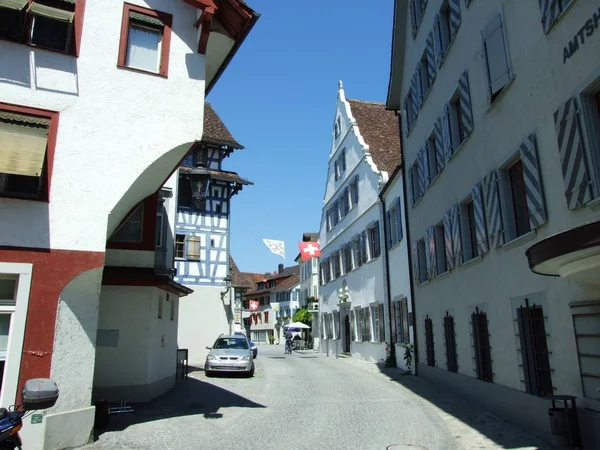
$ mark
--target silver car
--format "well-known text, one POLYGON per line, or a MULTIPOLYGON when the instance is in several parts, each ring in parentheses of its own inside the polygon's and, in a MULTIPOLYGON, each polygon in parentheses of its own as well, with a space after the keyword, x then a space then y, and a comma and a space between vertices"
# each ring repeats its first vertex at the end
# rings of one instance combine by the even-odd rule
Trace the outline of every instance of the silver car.
POLYGON ((242 335, 221 335, 217 339, 212 347, 206 347, 209 351, 205 364, 205 372, 206 376, 211 376, 216 372, 244 372, 247 376, 252 377, 254 373, 254 369, 253 354, 246 337, 242 335))

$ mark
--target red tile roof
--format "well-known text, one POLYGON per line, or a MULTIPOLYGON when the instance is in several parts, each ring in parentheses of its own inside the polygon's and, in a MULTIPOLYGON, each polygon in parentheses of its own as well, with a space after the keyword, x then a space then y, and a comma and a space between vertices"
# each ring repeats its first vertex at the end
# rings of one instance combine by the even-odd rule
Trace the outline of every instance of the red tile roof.
POLYGON ((237 266, 233 258, 230 255, 230 275, 232 279, 232 286, 237 287, 252 289, 256 288, 257 279, 261 282, 264 276, 260 274, 253 273, 241 272, 237 266))
POLYGON ((244 147, 236 141, 230 132, 212 107, 210 103, 205 101, 204 118, 204 125, 202 141, 206 141, 221 145, 227 145, 236 149, 243 149, 244 147))
POLYGON ((390 176, 401 162, 400 135, 398 119, 393 111, 387 110, 384 103, 362 101, 348 99, 351 109, 352 114, 356 120, 360 132, 366 143, 369 147, 373 159, 378 168, 387 172, 390 176))

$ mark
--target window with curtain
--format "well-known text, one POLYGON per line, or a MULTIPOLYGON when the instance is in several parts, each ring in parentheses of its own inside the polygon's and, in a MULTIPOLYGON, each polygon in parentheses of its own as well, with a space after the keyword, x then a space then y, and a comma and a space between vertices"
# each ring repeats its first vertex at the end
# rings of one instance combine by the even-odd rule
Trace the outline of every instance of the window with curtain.
POLYGON ((130 18, 128 34, 126 62, 126 66, 151 72, 158 73, 160 68, 162 37, 164 24, 158 19, 135 12, 130 12, 130 18))

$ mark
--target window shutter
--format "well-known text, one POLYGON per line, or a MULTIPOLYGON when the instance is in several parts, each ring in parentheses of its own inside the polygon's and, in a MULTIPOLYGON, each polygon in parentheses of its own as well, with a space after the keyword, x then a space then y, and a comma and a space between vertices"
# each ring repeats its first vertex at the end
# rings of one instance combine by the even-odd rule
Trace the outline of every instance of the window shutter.
POLYGON ((391 332, 390 341, 392 344, 398 342, 398 320, 399 304, 395 300, 392 304, 392 311, 390 311, 390 315, 391 319, 390 323, 391 327, 391 332))
POLYGON ((561 11, 561 6, 559 1, 555 0, 538 0, 540 8, 542 15, 541 21, 543 26, 544 33, 547 34, 552 27, 561 11))
POLYGON ((440 171, 441 171, 445 164, 444 142, 442 128, 442 119, 440 116, 434 124, 434 132, 435 150, 437 165, 440 171))
POLYGON ((389 209, 386 213, 386 245, 389 250, 392 246, 391 224, 391 212, 389 209))
POLYGON ((426 43, 426 57, 428 69, 428 76, 429 86, 431 87, 436 77, 436 72, 437 70, 435 58, 434 39, 433 31, 429 33, 426 43))
POLYGON ((419 270, 418 247, 418 242, 413 242, 412 247, 412 262, 413 276, 415 281, 418 285, 420 278, 419 270))
POLYGON ((547 221, 542 182, 539 167, 536 148, 533 134, 520 143, 520 152, 523 169, 523 173, 528 211, 529 211, 529 218, 531 229, 537 229, 547 221))
POLYGON ((400 303, 401 307, 402 325, 403 342, 409 343, 410 341, 409 332, 409 328, 410 324, 408 318, 408 314, 407 299, 403 298, 400 303))
POLYGON ((444 58, 444 52, 442 42, 441 29, 440 18, 439 13, 437 13, 434 20, 434 30, 433 28, 434 41, 435 55, 437 68, 441 68, 440 67, 444 58))
POLYGON ((471 0, 465 0, 465 6, 468 8, 470 6, 471 0))
POLYGON ((491 173, 484 178, 485 200, 487 224, 491 246, 495 249, 504 243, 503 225, 502 221, 499 188, 498 172, 493 169, 491 173))
POLYGON ((484 62, 488 77, 489 89, 488 96, 491 101, 492 96, 503 89, 507 85, 511 78, 508 63, 506 47, 506 42, 504 38, 502 18, 501 14, 497 13, 491 21, 487 24, 482 32, 484 48, 482 54, 484 58, 484 62), (494 63, 490 64, 491 59, 494 63))
POLYGON ((429 279, 433 279, 437 274, 437 257, 435 245, 435 227, 431 227, 426 230, 425 237, 425 250, 427 271, 429 279))
POLYGON ((460 110, 459 113, 461 116, 461 124, 463 128, 464 134, 466 136, 470 135, 474 128, 470 94, 470 90, 469 86, 468 73, 466 70, 462 75, 459 81, 460 110))
POLYGON ((415 80, 416 92, 416 96, 417 102, 416 107, 419 111, 423 103, 423 97, 424 95, 421 74, 421 64, 417 64, 414 76, 415 80))
POLYGON ((411 98, 411 103, 413 123, 416 119, 418 115, 419 111, 419 105, 417 87, 417 74, 416 71, 411 80, 411 92, 410 90, 411 98))
POLYGON ((187 247, 187 258, 191 260, 200 260, 200 249, 201 245, 200 238, 197 236, 190 235, 188 238, 187 247))
POLYGON ((450 22, 450 26, 451 40, 454 38, 461 23, 461 17, 460 0, 449 0, 449 11, 448 11, 450 22))
POLYGON ((482 190, 479 182, 472 188, 472 194, 474 207, 475 225, 477 243, 478 253, 479 255, 483 255, 488 252, 488 245, 485 221, 482 190))
POLYGON ((397 240, 398 242, 402 240, 403 236, 402 217, 402 213, 400 199, 398 199, 396 204, 397 224, 397 240))
POLYGON ((409 6, 410 8, 410 12, 409 10, 410 15, 412 31, 412 37, 415 38, 417 33, 416 11, 416 6, 415 1, 417 0, 410 0, 409 6))
POLYGON ((592 194, 590 188, 590 181, 586 164, 577 106, 575 98, 571 98, 554 113, 554 118, 565 188, 565 194, 568 208, 572 210, 586 203, 592 199, 592 194))
POLYGON ((2 147, 0 154, 0 172, 7 174, 40 177, 42 174, 46 153, 49 120, 20 115, 0 110, 0 140, 2 147))
POLYGON ((455 261, 453 252, 452 229, 452 222, 451 209, 445 213, 443 218, 444 238, 444 243, 446 252, 446 263, 448 270, 454 269, 454 261, 455 261))
POLYGON ((455 261, 455 268, 462 264, 463 260, 463 253, 461 233, 460 220, 459 205, 455 204, 451 209, 452 221, 452 232, 453 254, 455 261))
POLYGON ((412 207, 415 203, 416 199, 414 185, 415 187, 414 179, 415 175, 413 166, 409 166, 409 181, 411 188, 411 193, 410 191, 411 199, 411 205, 412 207))
POLYGON ((422 148, 417 155, 418 179, 419 193, 419 197, 424 194, 427 186, 426 177, 426 170, 427 170, 425 158, 425 152, 422 148))
POLYGON ((385 316, 384 305, 380 303, 379 305, 378 303, 379 315, 379 342, 385 342, 385 316))
POLYGON ((355 190, 355 196, 356 204, 358 204, 359 198, 359 179, 358 175, 356 176, 355 177, 355 181, 356 185, 355 190))
POLYGON ((381 252, 381 240, 380 223, 378 219, 375 223, 375 239, 374 246, 376 250, 376 257, 380 256, 381 252))
POLYGON ((450 112, 449 105, 445 103, 442 116, 442 127, 443 141, 444 153, 445 161, 448 162, 452 156, 453 152, 453 148, 451 131, 450 116, 450 112))
POLYGON ((366 230, 365 230, 361 233, 362 239, 362 249, 363 255, 362 260, 363 258, 363 263, 365 263, 369 261, 369 250, 368 252, 369 245, 368 234, 366 230))

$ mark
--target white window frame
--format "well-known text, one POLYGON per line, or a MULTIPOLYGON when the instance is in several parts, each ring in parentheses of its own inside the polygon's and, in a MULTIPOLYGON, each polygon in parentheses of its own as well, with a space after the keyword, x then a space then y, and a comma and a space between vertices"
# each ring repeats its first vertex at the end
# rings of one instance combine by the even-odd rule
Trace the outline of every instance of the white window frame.
POLYGON ((14 403, 17 396, 18 385, 25 331, 32 277, 33 268, 33 264, 29 263, 10 263, 0 262, 0 276, 4 275, 9 276, 16 276, 17 280, 15 306, 0 306, 0 312, 5 313, 10 313, 11 315, 3 380, 0 390, 0 405, 10 405, 14 403))

